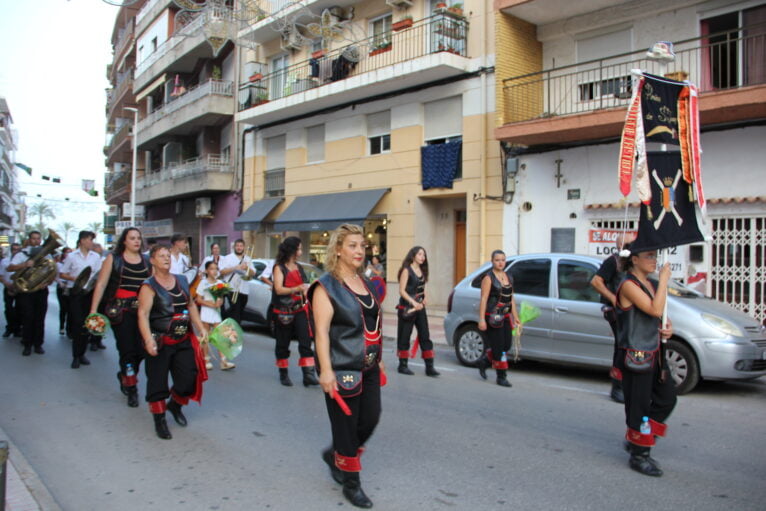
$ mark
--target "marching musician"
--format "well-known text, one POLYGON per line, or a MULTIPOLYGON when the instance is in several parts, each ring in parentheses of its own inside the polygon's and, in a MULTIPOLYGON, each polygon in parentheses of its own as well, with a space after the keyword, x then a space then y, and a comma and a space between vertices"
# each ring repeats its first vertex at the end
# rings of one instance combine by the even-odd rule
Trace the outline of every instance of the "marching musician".
POLYGON ((251 265, 252 259, 245 252, 245 244, 243 239, 237 239, 234 243, 233 252, 221 258, 220 263, 220 276, 224 282, 229 283, 232 289, 232 294, 227 296, 228 306, 224 312, 224 317, 234 319, 237 323, 241 323, 242 310, 244 310, 248 300, 249 285, 248 281, 250 277, 254 276, 254 270, 251 265), (233 301, 234 295, 238 291, 237 301, 233 301))
POLYGON ((221 257, 220 250, 220 246, 218 242, 213 242, 210 247, 211 255, 205 257, 202 261, 198 268, 198 274, 204 274, 206 269, 206 264, 210 261, 214 262, 218 266, 220 266, 220 261, 221 257))
POLYGON ((19 309, 19 302, 16 290, 11 279, 11 272, 7 271, 10 264, 14 256, 21 251, 21 245, 17 243, 12 243, 10 247, 11 253, 0 261, 0 279, 2 279, 6 328, 3 337, 7 338, 13 335, 18 337, 21 333, 21 312, 19 309))
POLYGON ((138 292, 141 285, 152 274, 148 256, 141 253, 142 239, 140 231, 135 226, 123 230, 118 240, 114 251, 107 255, 95 286, 90 306, 90 313, 96 313, 102 301, 104 305, 103 309, 109 320, 113 330, 119 355, 119 371, 117 375, 122 393, 127 396, 127 406, 138 407, 137 376, 141 362, 144 357, 143 345, 138 328, 137 315, 138 303, 138 292), (129 365, 133 371, 127 370, 129 365))
MULTIPOLYGON (((44 325, 48 302, 48 286, 33 292, 19 292, 18 296, 19 310, 21 311, 23 355, 29 356, 34 348, 34 353, 44 354, 45 352, 42 346, 44 342, 44 325)), ((31 258, 40 251, 42 237, 40 231, 31 231, 26 241, 26 247, 13 256, 6 271, 13 272, 34 266, 31 258)))
POLYGON ((59 335, 66 335, 71 339, 71 323, 68 319, 69 313, 69 298, 65 291, 67 287, 67 282, 61 278, 61 273, 64 262, 69 254, 73 250, 69 247, 64 247, 61 254, 58 259, 57 264, 58 275, 56 281, 56 293, 59 306, 59 335))
MULTIPOLYGON (((74 283, 80 274, 89 267, 91 272, 89 281, 95 279, 101 267, 102 261, 100 256, 92 250, 95 237, 95 233, 91 231, 80 231, 78 238, 76 249, 68 255, 61 269, 60 277, 65 281, 69 295, 69 319, 71 326, 71 332, 73 336, 72 351, 73 359, 70 368, 76 369, 83 365, 89 365, 90 361, 84 356, 91 335, 87 330, 84 325, 91 304, 93 292, 89 289, 85 282, 82 290, 74 289, 74 283)), ((106 348, 100 341, 96 346, 106 348)))
POLYGON ((171 246, 170 250, 171 256, 171 264, 170 273, 185 276, 188 282, 191 283, 197 275, 197 269, 191 265, 190 257, 187 255, 189 248, 188 241, 185 235, 181 233, 174 233, 171 238, 171 246))

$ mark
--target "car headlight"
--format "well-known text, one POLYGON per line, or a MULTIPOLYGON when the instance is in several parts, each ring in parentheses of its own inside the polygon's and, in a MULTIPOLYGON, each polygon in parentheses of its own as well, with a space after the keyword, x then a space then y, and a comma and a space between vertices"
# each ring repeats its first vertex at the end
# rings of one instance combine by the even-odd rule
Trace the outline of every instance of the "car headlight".
POLYGON ((703 313, 701 315, 703 320, 709 325, 721 332, 732 336, 741 337, 743 336, 742 330, 729 321, 722 318, 711 314, 703 313))

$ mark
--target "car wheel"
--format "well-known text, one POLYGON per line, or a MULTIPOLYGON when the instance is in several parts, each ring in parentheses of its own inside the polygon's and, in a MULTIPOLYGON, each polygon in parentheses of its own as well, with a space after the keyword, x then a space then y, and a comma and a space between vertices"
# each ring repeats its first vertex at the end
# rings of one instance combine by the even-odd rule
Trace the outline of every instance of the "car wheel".
POLYGON ((685 394, 689 392, 696 386, 700 379, 699 366, 693 351, 684 343, 676 339, 670 339, 667 344, 665 351, 665 356, 666 362, 676 386, 677 395, 685 394))
POLYGON ((460 328, 455 335, 455 353, 460 363, 466 366, 475 367, 477 363, 484 353, 486 344, 484 335, 475 324, 469 324, 460 328))

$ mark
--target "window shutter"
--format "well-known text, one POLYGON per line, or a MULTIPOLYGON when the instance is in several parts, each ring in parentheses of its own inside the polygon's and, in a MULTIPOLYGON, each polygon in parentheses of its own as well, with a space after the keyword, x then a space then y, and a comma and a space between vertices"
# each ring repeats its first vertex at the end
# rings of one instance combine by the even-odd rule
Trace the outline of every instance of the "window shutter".
POLYGON ((367 115, 367 136, 372 137, 390 134, 390 110, 367 115))
POLYGON ((267 153, 266 158, 266 164, 267 170, 277 169, 281 169, 285 167, 285 159, 286 135, 280 135, 274 137, 268 138, 266 142, 266 149, 267 153))
POLYGON ((435 101, 424 104, 425 121, 424 136, 425 140, 430 140, 462 135, 462 96, 457 96, 435 101))

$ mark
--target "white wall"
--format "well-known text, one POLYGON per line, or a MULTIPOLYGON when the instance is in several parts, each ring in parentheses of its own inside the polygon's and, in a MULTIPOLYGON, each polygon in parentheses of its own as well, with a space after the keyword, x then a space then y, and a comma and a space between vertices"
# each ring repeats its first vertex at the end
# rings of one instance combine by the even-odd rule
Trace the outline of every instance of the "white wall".
POLYGON ((137 66, 152 53, 152 40, 157 37, 157 47, 161 46, 168 38, 169 22, 169 14, 167 10, 158 17, 137 40, 137 50, 138 48, 137 66))

